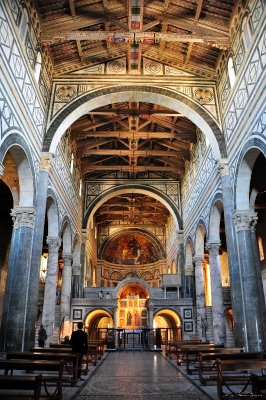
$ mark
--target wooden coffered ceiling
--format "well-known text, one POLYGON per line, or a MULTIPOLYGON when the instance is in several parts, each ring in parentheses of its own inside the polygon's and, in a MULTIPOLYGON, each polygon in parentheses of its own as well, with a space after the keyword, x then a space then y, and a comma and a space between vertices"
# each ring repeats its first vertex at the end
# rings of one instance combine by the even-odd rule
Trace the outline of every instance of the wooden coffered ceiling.
POLYGON ((211 78, 215 77, 215 68, 217 59, 221 51, 229 47, 229 25, 235 3, 234 0, 123 0, 34 0, 41 21, 42 43, 50 47, 54 65, 55 75, 72 72, 79 69, 127 56, 129 72, 140 73, 143 57, 207 77, 211 78), (137 51, 132 46, 132 41, 137 44, 137 51))

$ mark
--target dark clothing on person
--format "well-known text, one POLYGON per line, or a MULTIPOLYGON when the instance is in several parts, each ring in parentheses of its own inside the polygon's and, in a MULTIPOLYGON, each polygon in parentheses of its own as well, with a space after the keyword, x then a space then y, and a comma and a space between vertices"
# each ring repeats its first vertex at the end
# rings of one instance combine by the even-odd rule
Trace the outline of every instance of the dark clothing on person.
POLYGON ((39 347, 44 347, 45 341, 47 340, 47 336, 46 331, 43 326, 44 325, 40 325, 40 328, 38 332, 38 343, 39 347))
POLYGON ((86 332, 79 328, 77 331, 73 331, 71 336, 70 343, 72 346, 72 352, 75 353, 79 353, 80 355, 78 363, 78 379, 81 379, 82 361, 83 355, 87 354, 88 352, 88 336, 86 332))

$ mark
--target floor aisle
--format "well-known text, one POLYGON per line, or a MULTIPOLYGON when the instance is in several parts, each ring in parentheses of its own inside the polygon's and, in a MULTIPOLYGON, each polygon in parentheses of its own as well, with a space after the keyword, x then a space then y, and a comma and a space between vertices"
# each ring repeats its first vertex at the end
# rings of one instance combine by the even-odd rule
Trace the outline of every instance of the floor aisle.
POLYGON ((96 372, 82 388, 78 392, 73 398, 73 400, 88 400, 92 399, 99 400, 149 400, 153 399, 168 400, 205 400, 209 399, 192 384, 173 366, 159 353, 147 352, 137 352, 130 351, 122 352, 110 353, 96 372))

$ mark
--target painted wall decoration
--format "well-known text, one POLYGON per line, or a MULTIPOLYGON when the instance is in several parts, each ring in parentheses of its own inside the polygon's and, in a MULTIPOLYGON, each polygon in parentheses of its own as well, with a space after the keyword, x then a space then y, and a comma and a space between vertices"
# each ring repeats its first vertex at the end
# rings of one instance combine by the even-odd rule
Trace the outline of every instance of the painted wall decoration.
POLYGON ((114 238, 107 245, 102 258, 109 262, 117 264, 136 265, 143 264, 147 264, 155 262, 159 260, 158 253, 154 245, 149 238, 139 233, 127 233, 114 238))

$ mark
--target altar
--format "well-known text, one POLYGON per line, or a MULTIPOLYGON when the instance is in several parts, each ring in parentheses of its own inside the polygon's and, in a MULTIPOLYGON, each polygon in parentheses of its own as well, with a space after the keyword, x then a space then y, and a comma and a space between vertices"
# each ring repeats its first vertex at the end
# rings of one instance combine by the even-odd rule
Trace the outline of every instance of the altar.
POLYGON ((146 298, 144 293, 137 287, 129 287, 121 294, 119 302, 118 315, 118 328, 125 329, 128 333, 132 332, 136 332, 148 326, 147 298, 146 298))

